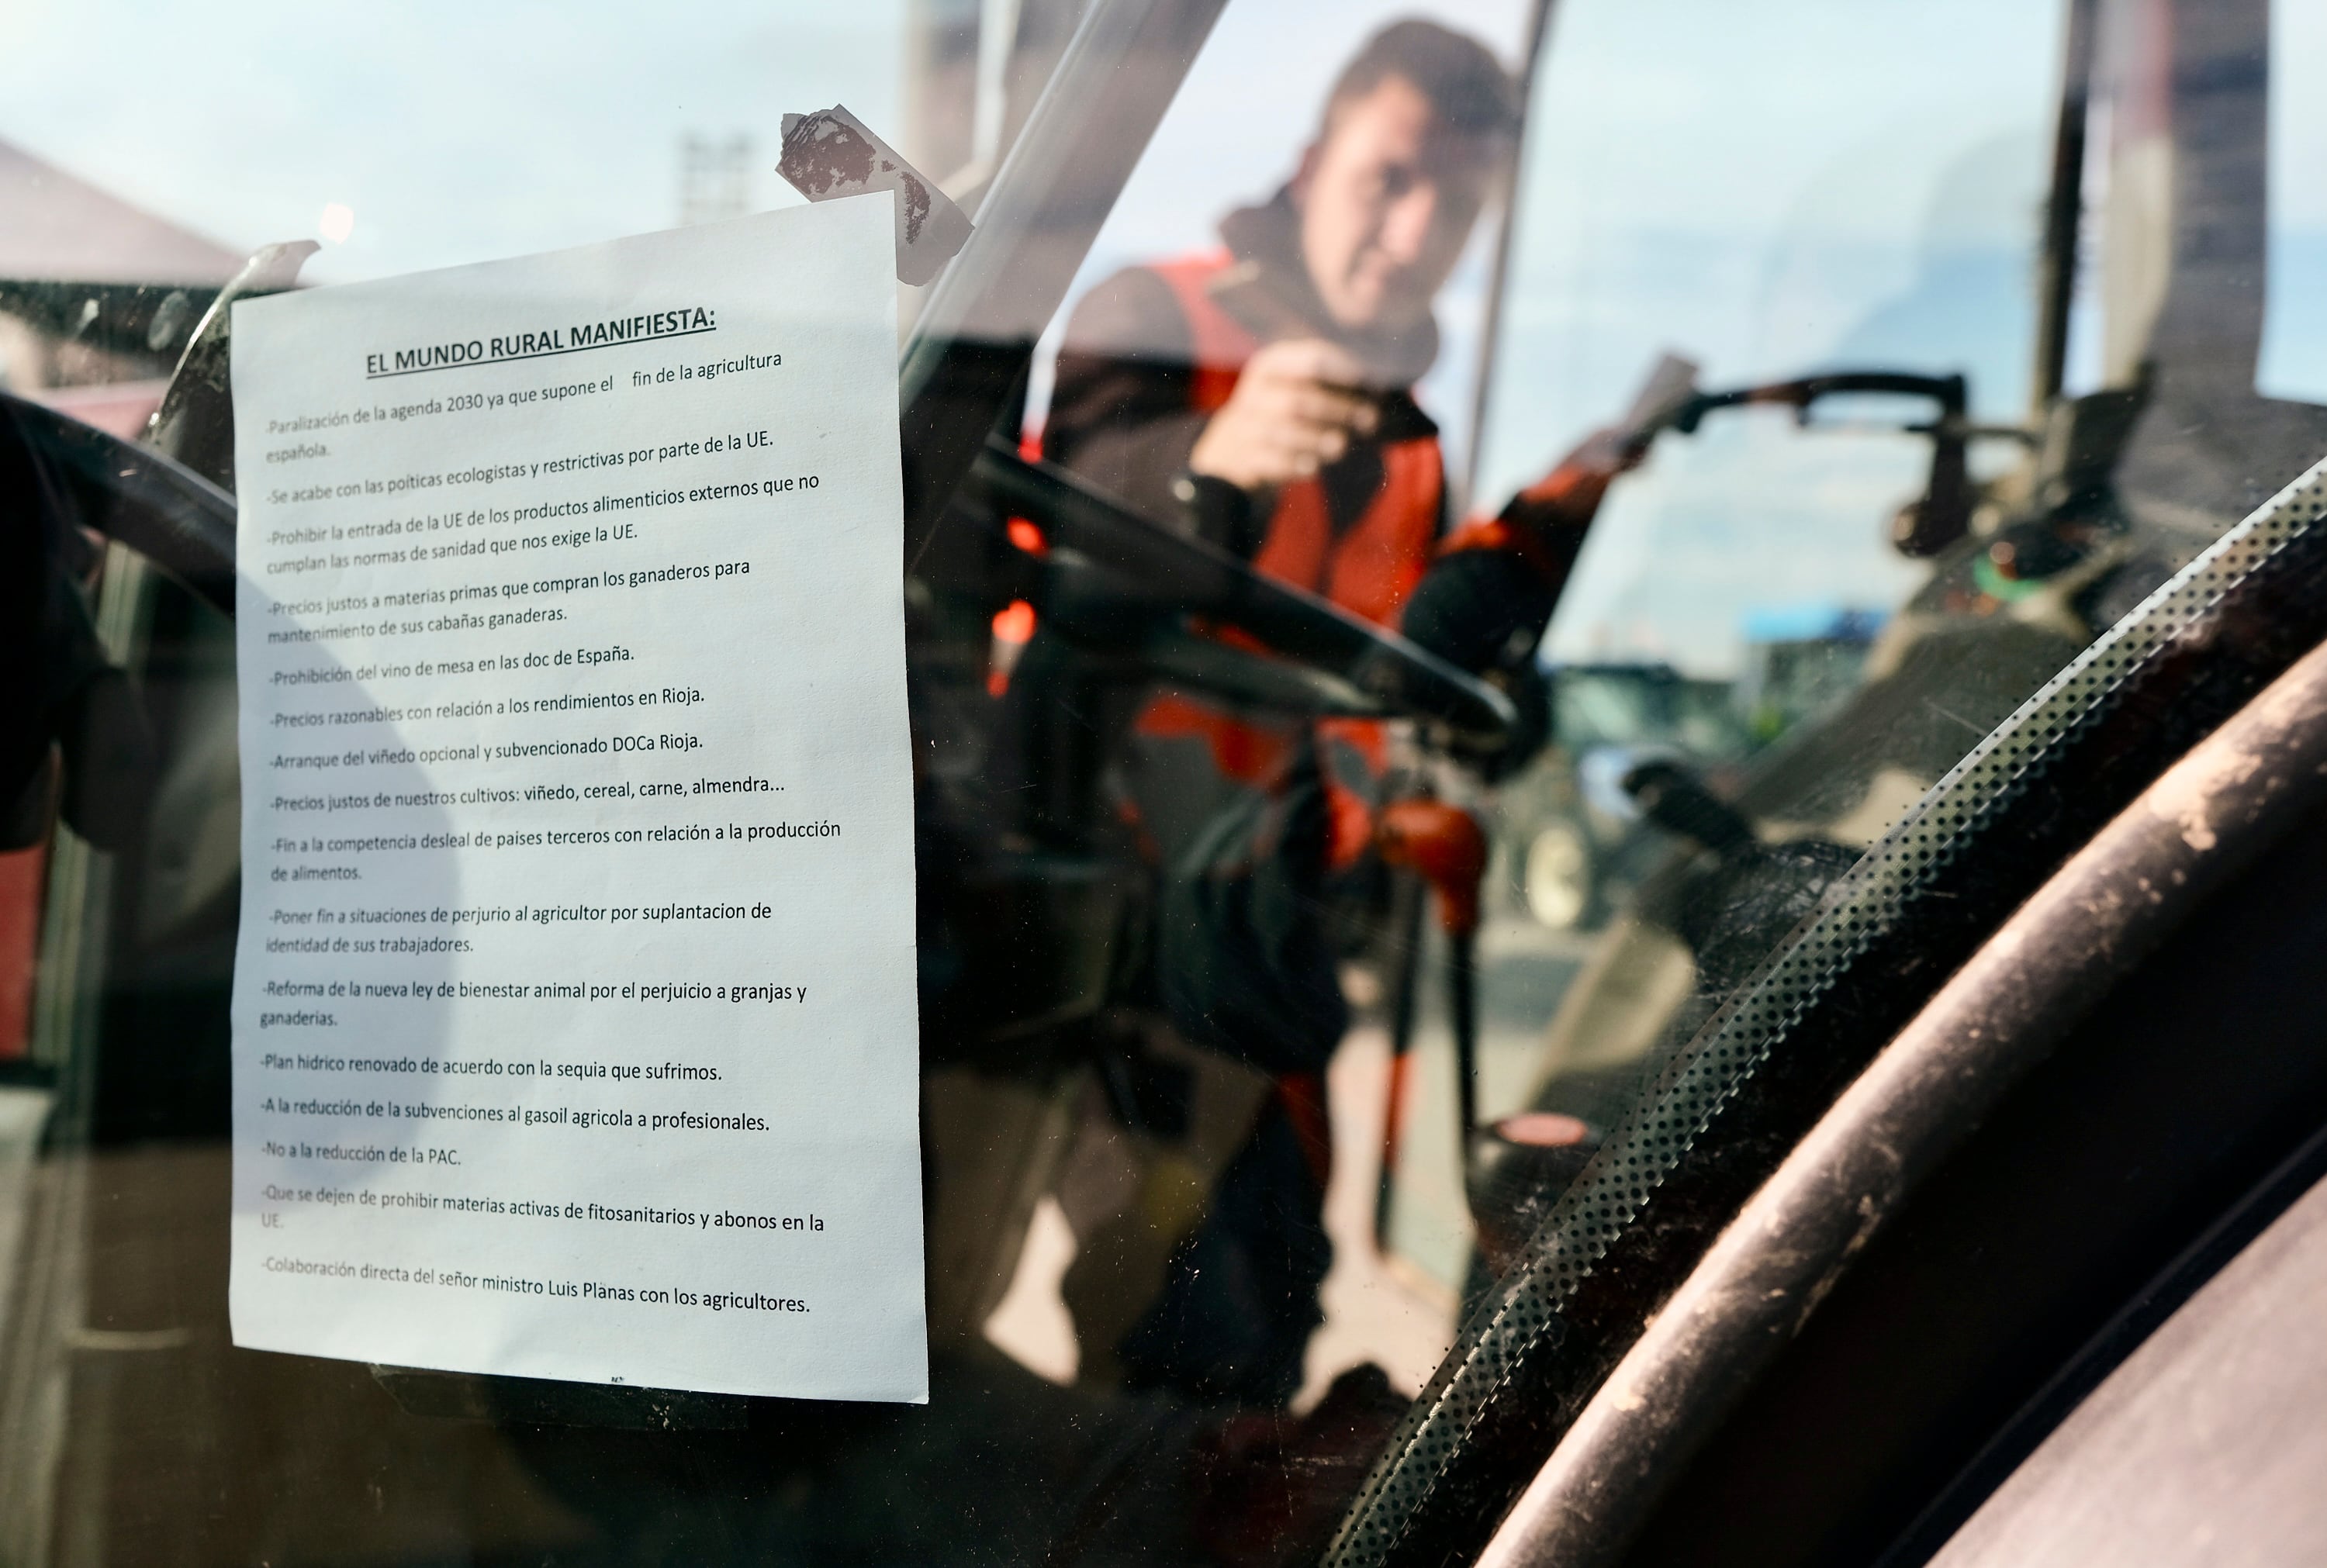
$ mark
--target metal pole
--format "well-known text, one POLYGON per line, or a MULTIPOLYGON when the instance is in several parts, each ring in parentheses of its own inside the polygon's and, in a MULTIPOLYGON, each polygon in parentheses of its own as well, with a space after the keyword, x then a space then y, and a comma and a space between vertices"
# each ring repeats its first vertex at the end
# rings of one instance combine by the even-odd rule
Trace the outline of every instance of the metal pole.
POLYGON ((1464 928, 1448 929, 1450 1012, 1453 1041, 1459 1130, 1458 1160, 1467 1171, 1471 1140, 1478 1125, 1475 929, 1464 928))
POLYGON ((2039 267, 2038 320, 2032 393, 2032 414, 2040 424, 2063 387, 2083 213, 2082 183, 2098 0, 2069 0, 2050 191, 2046 205, 2039 267))
POLYGON ((1518 224, 1519 176, 1528 126, 1532 116, 1538 70, 1556 0, 1537 0, 1517 77, 1521 108, 1517 138, 1502 181, 1501 203, 1503 219, 1491 269, 1476 375, 1472 390, 1470 427, 1462 491, 1456 499, 1464 509, 1475 506, 1484 434, 1484 423, 1490 400, 1502 310, 1518 224))

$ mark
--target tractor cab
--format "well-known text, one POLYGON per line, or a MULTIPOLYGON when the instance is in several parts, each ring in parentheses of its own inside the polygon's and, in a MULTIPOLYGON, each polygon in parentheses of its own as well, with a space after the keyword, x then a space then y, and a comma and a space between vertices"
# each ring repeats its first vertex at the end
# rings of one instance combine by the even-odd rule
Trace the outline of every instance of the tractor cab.
MULTIPOLYGON (((1394 17, 1380 8, 1209 0, 912 0, 834 14, 700 1, 667 18, 432 11, 391 18, 26 12, 0 24, 0 1560, 46 1563, 817 1562, 1258 1564, 1957 1561, 2014 1525, 2005 1480, 2131 1353, 2317 1180, 2327 1081, 2310 1045, 2321 679, 2307 662, 2327 630, 2327 383, 2316 383, 2315 128, 2292 107, 2327 64, 2327 38, 2265 0, 1993 0, 1912 11, 1799 1, 1471 0, 1422 9, 1497 61, 1511 116, 1406 378, 1369 407, 1435 475, 1439 518, 1417 575, 1594 440, 1621 461, 1527 634, 1466 661, 1386 603, 1366 611, 1210 516, 1192 468, 1158 505, 1101 464, 1053 460, 1072 322, 1132 269, 1216 265, 1223 212, 1304 201, 1338 70, 1394 17), (229 1004, 244 873, 238 729, 234 303, 726 217, 818 195, 778 178, 788 121, 838 100, 971 226, 960 250, 899 285, 898 387, 930 1403, 917 1407, 584 1384, 238 1349, 227 1319, 235 1082, 229 1004), (1156 714, 1202 714, 1216 767, 1165 765, 1156 714), (1289 736, 1274 770, 1236 773, 1225 737, 1289 736), (1269 1053, 1323 1018, 1316 1060, 1269 1053)), ((1190 344, 1157 344, 1196 417, 1234 395, 1190 344)), ((1257 311, 1229 267, 1208 298, 1257 311)))

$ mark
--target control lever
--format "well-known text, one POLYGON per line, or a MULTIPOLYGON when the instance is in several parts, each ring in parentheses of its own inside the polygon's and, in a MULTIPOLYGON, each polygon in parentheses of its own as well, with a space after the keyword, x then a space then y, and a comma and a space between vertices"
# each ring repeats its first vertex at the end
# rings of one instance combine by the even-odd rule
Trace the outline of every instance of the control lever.
POLYGON ((1648 821, 1724 857, 1756 842, 1752 828, 1745 817, 1713 794, 1688 769, 1668 759, 1659 759, 1640 763, 1623 775, 1620 787, 1633 799, 1648 821))
POLYGON ((1638 764, 1620 782, 1647 820, 1712 853, 1715 861, 1704 874, 1664 891, 1649 917, 1669 928, 1686 942, 1696 961, 1698 987, 1707 994, 1723 994, 1768 956, 1775 942, 1809 912, 1830 883, 1859 861, 1860 853, 1850 846, 1812 836, 1763 844, 1745 817, 1713 794, 1687 767, 1668 759, 1638 764))
POLYGON ((1930 422, 1899 427, 1909 433, 1928 436, 1933 443, 1930 470, 1921 495, 1902 509, 1890 526, 1890 542, 1902 555, 1920 559, 1939 554, 1967 533, 1977 495, 1967 468, 1967 445, 1974 437, 1995 436, 2031 442, 2033 433, 2015 427, 1977 426, 1968 419, 1968 384, 1961 374, 1935 375, 1897 370, 1844 370, 1721 391, 1699 391, 1668 405, 1631 433, 1630 440, 1642 449, 1662 428, 1693 435, 1707 414, 1723 409, 1762 406, 1788 406, 1807 425, 1813 406, 1830 397, 1870 394, 1929 398, 1938 408, 1930 422))

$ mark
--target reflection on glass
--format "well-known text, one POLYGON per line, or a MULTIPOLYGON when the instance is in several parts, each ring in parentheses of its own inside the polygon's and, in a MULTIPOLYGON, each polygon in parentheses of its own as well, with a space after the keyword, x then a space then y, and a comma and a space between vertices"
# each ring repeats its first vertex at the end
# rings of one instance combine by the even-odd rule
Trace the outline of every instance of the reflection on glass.
MULTIPOLYGON (((1521 482, 1534 455, 1609 415, 1660 354, 1694 360, 1700 387, 1721 391, 1836 372, 1881 372, 1902 391, 1754 395, 1795 406, 1711 411, 1659 437, 1645 465, 1612 491, 1545 641, 1556 677, 1553 750, 1499 794, 1505 921, 1488 934, 1485 994, 1519 1015, 1485 1044, 1491 1112, 1525 1106, 1574 1114, 1602 1128, 1629 1109, 1634 1085, 1954 759, 2091 633, 2088 620, 2002 610, 2003 595, 1963 593, 2024 483, 2040 226, 2061 24, 2055 8, 1995 5, 1911 19, 1789 0, 1747 12, 1590 4, 1560 8, 1529 127, 1478 471, 1482 500, 1521 482), (1934 427, 1967 433, 1951 451, 1934 427)), ((1462 1193, 1451 1184, 1416 1204, 1398 1239, 1453 1284, 1472 1264, 1438 1237, 1463 1227, 1462 1193)))
MULTIPOLYGON (((1478 1294, 1674 1050, 1922 791, 2163 570, 2126 526, 2114 472, 2146 392, 2131 353, 2085 401, 2038 407, 2036 265, 2060 48, 2058 6, 1565 1, 1535 70, 1515 161, 1440 169, 1435 126, 1365 172, 1384 228, 1422 186, 1480 215, 1415 225, 1443 251, 1390 323, 1315 275, 1298 189, 1335 75, 1402 5, 1368 5, 1229 7, 1120 194, 1091 203, 1089 254, 1037 346, 1001 344, 1005 437, 1145 517, 1409 636, 1445 530, 1544 506, 1579 546, 1544 644, 1432 645, 1524 706, 1543 749, 1505 777, 1425 723, 1383 723, 1353 681, 1288 686, 1162 570, 1126 584, 1030 503, 993 506, 991 451, 907 577, 915 680, 934 1402, 926 1413, 682 1403, 652 1432, 541 1389, 230 1351, 223 1328, 224 988, 237 887, 231 628, 157 570, 79 540, 61 551, 110 658, 136 673, 155 723, 152 818, 111 853, 70 828, 0 860, 0 1559, 141 1562, 188 1537, 201 1558, 435 1557, 1274 1562, 1314 1551, 1478 1294), (1324 476, 1197 445, 1267 341, 1307 337, 1350 355, 1285 376, 1374 466, 1310 449, 1324 476), (1466 931, 1341 796, 1388 804, 1388 781, 1488 825, 1478 924, 1466 931), (1220 1025, 1167 996, 1168 948, 1198 928, 1220 1015, 1266 992, 1280 1015, 1220 1025), (1330 879, 1255 878, 1250 850, 1296 831, 1345 843, 1330 879), (1453 992, 1475 970, 1477 1132, 1461 1127, 1453 992), (1293 324, 1257 320, 1243 263, 1298 279, 1293 324), (1586 499, 1542 490, 1566 453, 1590 475, 1586 499), (1308 506, 1313 555, 1291 561, 1288 494, 1308 506), (1395 570, 1324 569, 1357 537, 1395 570), (1641 396, 1668 353, 1695 381, 1641 396)), ((844 103, 937 177, 986 226, 973 247, 1014 238, 984 201, 1083 10, 1070 0, 933 0, 772 15, 695 0, 657 14, 417 12, 385 23, 260 6, 225 19, 103 3, 0 23, 0 382, 127 437, 143 430, 212 300, 258 241, 311 236, 310 284, 532 250, 791 201, 770 173, 782 113, 844 103)), ((1463 0, 1429 14, 1509 66, 1535 20, 1520 0, 1463 0)), ((192 419, 168 449, 230 485, 220 425, 192 419)))

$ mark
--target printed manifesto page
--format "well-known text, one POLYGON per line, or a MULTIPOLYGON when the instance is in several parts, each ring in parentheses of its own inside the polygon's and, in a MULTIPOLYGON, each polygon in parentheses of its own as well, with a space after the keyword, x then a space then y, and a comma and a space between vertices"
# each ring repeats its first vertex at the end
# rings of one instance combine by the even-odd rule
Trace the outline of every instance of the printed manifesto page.
POLYGON ((239 303, 232 319, 241 574, 238 608, 245 882, 235 986, 232 1320, 238 1345, 422 1367, 744 1394, 911 1401, 927 1397, 920 1194, 911 796, 904 686, 892 199, 884 193, 546 256, 239 303))

